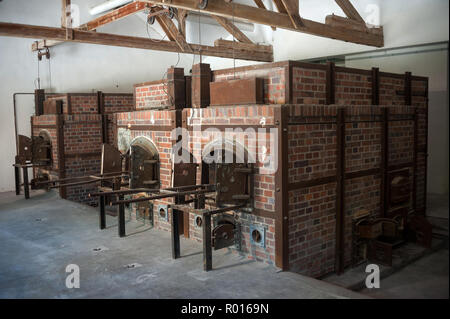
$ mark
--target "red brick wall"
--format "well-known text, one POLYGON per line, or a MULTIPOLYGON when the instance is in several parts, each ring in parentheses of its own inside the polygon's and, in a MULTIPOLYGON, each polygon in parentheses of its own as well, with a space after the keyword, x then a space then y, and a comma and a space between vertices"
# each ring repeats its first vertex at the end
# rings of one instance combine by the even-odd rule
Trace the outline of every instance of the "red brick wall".
MULTIPOLYGON (((297 183, 336 175, 336 122, 337 106, 292 105, 290 111, 288 138, 288 169, 288 181, 291 186, 289 193, 289 262, 290 270, 317 277, 334 271, 336 194, 336 183, 332 181, 315 186, 306 186, 300 189, 297 183)), ((382 108, 375 106, 346 106, 345 126, 345 173, 351 173, 379 168, 381 162, 382 108)), ((347 267, 351 263, 352 218, 357 211, 364 209, 376 216, 380 214, 380 174, 374 174, 345 180, 344 245, 344 262, 347 267)), ((390 112, 389 133, 389 165, 411 163, 413 159, 414 127, 413 115, 415 110, 411 107, 395 106, 389 108, 390 112)))
POLYGON ((371 75, 360 74, 356 73, 342 72, 336 72, 335 94, 336 104, 341 105, 372 105, 372 92, 371 75))
POLYGON ((69 94, 70 106, 71 114, 94 113, 98 113, 98 98, 97 94, 69 94))
POLYGON ((318 69, 308 69, 300 67, 293 67, 291 72, 293 81, 292 89, 293 93, 292 95, 293 99, 292 103, 297 104, 313 104, 317 105, 326 103, 326 71, 318 69))
POLYGON ((288 238, 289 242, 289 270, 314 277, 334 271, 335 241, 335 206, 336 188, 335 183, 328 184, 305 188, 289 192, 289 234, 288 238))
POLYGON ((404 91, 405 87, 405 83, 403 78, 399 77, 387 76, 380 73, 380 105, 404 105, 405 101, 404 96, 397 94, 397 91, 404 91))
POLYGON ((105 113, 110 114, 110 113, 127 112, 135 110, 133 94, 124 94, 104 93, 104 101, 105 113))
POLYGON ((135 102, 136 110, 143 109, 160 108, 164 106, 168 106, 169 104, 168 88, 167 81, 163 80, 165 81, 149 82, 140 84, 136 84, 134 88, 135 102))

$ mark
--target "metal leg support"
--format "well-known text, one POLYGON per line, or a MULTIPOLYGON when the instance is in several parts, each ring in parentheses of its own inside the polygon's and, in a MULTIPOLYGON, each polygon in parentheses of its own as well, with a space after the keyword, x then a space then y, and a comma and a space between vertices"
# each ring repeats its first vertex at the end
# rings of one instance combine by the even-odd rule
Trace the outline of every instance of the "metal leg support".
POLYGON ((30 198, 29 191, 29 186, 28 173, 28 169, 27 167, 23 167, 23 171, 24 189, 25 199, 29 199, 30 198))
MULTIPOLYGON (((126 234, 125 229, 125 204, 119 204, 118 207, 118 231, 119 237, 125 237, 126 234)), ((120 201, 124 199, 124 197, 123 195, 119 195, 118 198, 120 201)))
POLYGON ((99 198, 99 223, 100 229, 105 229, 106 227, 106 222, 105 203, 105 197, 104 195, 100 195, 99 198))
POLYGON ((176 259, 180 257, 180 245, 179 224, 179 215, 181 212, 175 209, 171 209, 172 211, 172 217, 171 221, 172 221, 171 225, 172 241, 172 259, 176 259))
POLYGON ((206 213, 203 217, 203 255, 204 271, 207 271, 212 270, 212 248, 211 227, 211 215, 207 214, 206 213))
POLYGON ((19 167, 14 167, 15 179, 15 185, 16 195, 20 195, 21 188, 20 183, 20 171, 19 167))

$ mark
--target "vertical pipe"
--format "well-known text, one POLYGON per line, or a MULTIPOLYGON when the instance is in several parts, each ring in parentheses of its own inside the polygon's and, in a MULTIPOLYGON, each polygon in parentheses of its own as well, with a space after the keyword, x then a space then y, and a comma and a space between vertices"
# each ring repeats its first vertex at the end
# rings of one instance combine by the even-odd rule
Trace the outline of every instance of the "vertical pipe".
POLYGON ((202 230, 203 230, 203 257, 204 271, 207 271, 212 270, 212 248, 211 227, 211 215, 209 214, 204 214, 203 216, 204 222, 202 230))

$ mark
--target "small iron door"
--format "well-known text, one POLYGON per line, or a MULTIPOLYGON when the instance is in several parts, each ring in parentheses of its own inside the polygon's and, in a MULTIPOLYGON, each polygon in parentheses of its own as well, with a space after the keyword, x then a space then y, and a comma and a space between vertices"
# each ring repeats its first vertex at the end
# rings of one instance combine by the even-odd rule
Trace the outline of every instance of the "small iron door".
POLYGON ((130 175, 130 188, 159 188, 159 182, 157 170, 158 168, 158 158, 153 154, 144 148, 138 145, 131 145, 130 164, 131 168, 130 175))

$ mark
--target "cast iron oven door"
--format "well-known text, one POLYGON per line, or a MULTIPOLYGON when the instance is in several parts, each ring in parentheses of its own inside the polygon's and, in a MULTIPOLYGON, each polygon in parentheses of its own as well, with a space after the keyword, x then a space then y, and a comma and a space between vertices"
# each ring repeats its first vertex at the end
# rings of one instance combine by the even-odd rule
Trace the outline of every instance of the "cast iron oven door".
POLYGON ((28 137, 23 135, 19 135, 18 138, 18 153, 16 159, 17 162, 21 164, 26 164, 27 162, 31 162, 32 158, 32 139, 28 137))
POLYGON ((411 187, 409 177, 409 171, 410 170, 406 169, 401 171, 391 172, 389 177, 390 187, 390 204, 393 206, 404 204, 410 201, 411 187))
POLYGON ((131 168, 130 171, 130 188, 159 188, 159 184, 158 163, 159 163, 158 156, 143 147, 139 145, 132 145, 130 157, 131 157, 130 164, 131 168))
POLYGON ((101 175, 112 174, 120 174, 122 171, 122 157, 120 151, 114 147, 108 144, 102 144, 102 154, 101 171, 101 175))
POLYGON ((227 219, 221 218, 218 222, 217 226, 213 229, 212 234, 212 244, 215 250, 225 248, 234 245, 235 241, 235 226, 233 222, 227 219))
POLYGON ((174 163, 173 180, 173 187, 187 186, 196 184, 197 164, 195 163, 176 163, 175 165, 174 163))
POLYGON ((215 165, 215 177, 214 181, 217 187, 216 203, 219 207, 227 204, 234 205, 248 202, 251 197, 251 175, 252 169, 251 164, 239 163, 223 163, 215 165))
POLYGON ((30 162, 33 164, 42 165, 51 165, 51 144, 49 139, 41 135, 30 138, 19 134, 18 139, 18 145, 19 143, 17 159, 18 163, 23 164, 30 162))
POLYGON ((33 136, 32 139, 32 164, 49 165, 51 162, 51 144, 49 140, 49 139, 44 136, 40 135, 41 136, 33 136))

